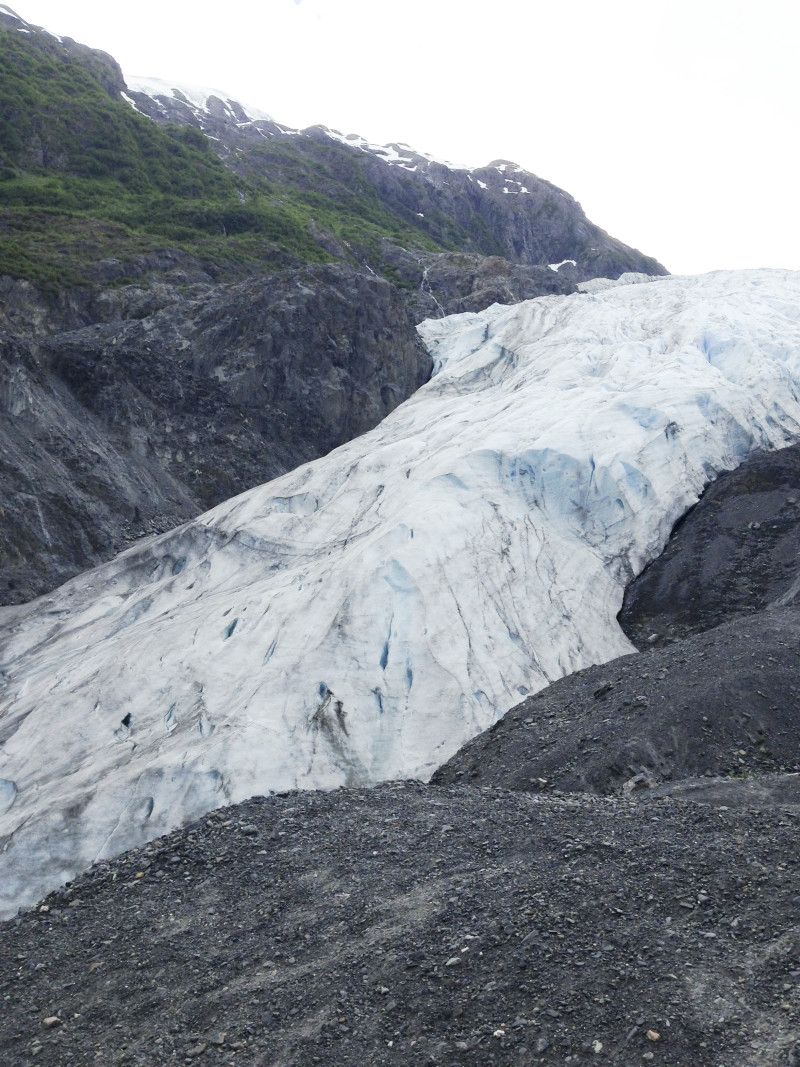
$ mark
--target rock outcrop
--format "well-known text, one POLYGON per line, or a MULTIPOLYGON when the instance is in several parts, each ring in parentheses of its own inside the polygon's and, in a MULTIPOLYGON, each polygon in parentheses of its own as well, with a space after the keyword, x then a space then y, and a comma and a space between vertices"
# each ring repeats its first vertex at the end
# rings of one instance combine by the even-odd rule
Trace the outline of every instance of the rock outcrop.
POLYGON ((341 264, 300 269, 232 285, 195 285, 188 292, 163 284, 149 291, 134 290, 67 306, 39 297, 32 286, 16 283, 10 304, 25 308, 23 316, 7 312, 0 381, 0 437, 5 494, 1 602, 18 604, 104 559, 137 536, 166 529, 225 499, 314 458, 372 427, 427 379, 431 365, 398 290, 386 281, 341 264), (90 326, 74 328, 85 315, 101 319, 90 326))

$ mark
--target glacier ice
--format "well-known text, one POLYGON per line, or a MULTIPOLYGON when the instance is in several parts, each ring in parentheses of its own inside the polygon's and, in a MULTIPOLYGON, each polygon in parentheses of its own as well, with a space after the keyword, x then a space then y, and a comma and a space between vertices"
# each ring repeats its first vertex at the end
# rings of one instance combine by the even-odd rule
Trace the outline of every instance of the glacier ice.
POLYGON ((528 694, 566 673, 632 651, 615 620, 626 582, 660 551, 673 524, 719 471, 733 467, 755 450, 780 447, 800 438, 800 273, 753 271, 664 278, 424 322, 419 329, 437 366, 432 380, 370 433, 303 467, 225 503, 177 530, 146 541, 32 604, 0 611, 0 895, 0 913, 7 916, 88 865, 188 821, 211 808, 258 793, 427 775, 467 740, 528 694))

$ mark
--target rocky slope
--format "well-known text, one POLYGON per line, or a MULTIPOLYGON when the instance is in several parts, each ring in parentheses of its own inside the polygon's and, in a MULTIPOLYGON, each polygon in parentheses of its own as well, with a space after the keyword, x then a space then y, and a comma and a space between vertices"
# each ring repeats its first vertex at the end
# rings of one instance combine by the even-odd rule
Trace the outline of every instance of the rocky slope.
POLYGON ((797 798, 762 810, 664 799, 638 801, 573 794, 538 795, 465 786, 437 788, 408 783, 368 789, 255 798, 94 870, 3 927, 0 942, 0 1038, 7 1067, 99 1063, 125 1065, 160 1063, 330 1065, 604 1065, 663 1064, 672 1067, 789 1067, 799 1062, 800 1028, 797 905, 797 798))
MULTIPOLYGON (((800 713, 797 637, 800 610, 795 605, 737 619, 656 650, 621 658, 569 675, 516 707, 487 732, 474 739, 434 775, 438 783, 468 782, 526 791, 557 789, 615 795, 655 787, 659 795, 685 790, 687 780, 728 776, 762 780, 765 776, 800 773, 797 726, 800 713)), ((735 593, 728 602, 736 615, 735 593)))
MULTIPOLYGON (((171 527, 224 499, 318 456, 372 427, 427 379, 431 366, 397 290, 388 283, 342 264, 307 268, 231 285, 198 284, 180 293, 167 284, 93 300, 94 325, 76 329, 18 332, 5 334, 0 375, 0 454, 6 494, 1 559, 4 603, 22 602, 109 556, 137 536, 171 527)), ((18 284, 8 295, 10 305, 25 297, 43 316, 46 310, 31 289, 18 284)))
POLYGON ((800 590, 800 529, 797 518, 800 502, 800 451, 791 448, 754 457, 735 472, 724 473, 708 488, 698 504, 680 521, 663 554, 628 586, 619 621, 632 641, 640 648, 663 645, 679 638, 715 627, 734 616, 742 616, 743 628, 759 629, 764 610, 794 604, 800 590))

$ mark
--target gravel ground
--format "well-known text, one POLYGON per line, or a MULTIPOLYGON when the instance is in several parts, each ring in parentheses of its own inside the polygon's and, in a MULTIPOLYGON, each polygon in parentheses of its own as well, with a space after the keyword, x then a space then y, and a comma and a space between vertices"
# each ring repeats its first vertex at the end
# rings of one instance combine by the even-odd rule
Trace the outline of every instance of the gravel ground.
POLYGON ((763 811, 716 807, 668 798, 627 799, 401 783, 370 790, 255 798, 96 869, 2 928, 0 1044, 4 1064, 423 1064, 660 1064, 708 1067, 800 1063, 800 881, 797 869, 798 807, 763 811))

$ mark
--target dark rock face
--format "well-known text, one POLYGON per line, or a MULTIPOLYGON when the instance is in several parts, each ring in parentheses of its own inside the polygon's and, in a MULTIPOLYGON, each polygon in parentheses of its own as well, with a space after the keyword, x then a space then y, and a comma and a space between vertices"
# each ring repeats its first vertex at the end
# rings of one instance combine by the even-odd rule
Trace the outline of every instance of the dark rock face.
POLYGON ((494 303, 510 304, 546 295, 565 295, 575 291, 575 282, 569 266, 557 272, 547 267, 512 263, 501 257, 462 253, 423 253, 412 259, 404 250, 385 248, 386 260, 399 280, 412 316, 418 320, 465 312, 479 312, 494 303))
POLYGON ((628 586, 619 620, 629 639, 640 648, 665 642, 714 627, 734 615, 749 615, 773 605, 795 603, 800 590, 800 448, 794 447, 756 456, 733 472, 724 473, 710 485, 697 505, 678 523, 663 553, 628 586))
POLYGON ((16 286, 26 314, 5 313, 10 327, 30 316, 30 335, 5 342, 0 385, 2 465, 5 486, 2 601, 18 604, 111 555, 130 538, 165 529, 233 495, 318 456, 372 427, 428 378, 431 364, 396 287, 344 265, 306 268, 229 286, 197 285, 184 292, 166 285, 150 292, 130 290, 126 307, 119 292, 82 310, 107 320, 79 329, 60 330, 57 326, 80 317, 81 308, 38 304, 31 286, 16 286))

